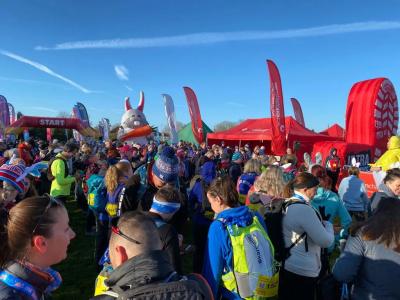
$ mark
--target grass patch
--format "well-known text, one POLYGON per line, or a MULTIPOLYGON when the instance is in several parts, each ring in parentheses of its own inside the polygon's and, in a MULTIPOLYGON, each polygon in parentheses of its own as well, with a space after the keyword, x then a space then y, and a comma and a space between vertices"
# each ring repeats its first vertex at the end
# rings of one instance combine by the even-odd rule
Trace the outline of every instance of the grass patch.
POLYGON ((59 271, 63 279, 63 282, 61 286, 51 297, 56 300, 69 299, 88 299, 94 295, 94 282, 97 275, 94 260, 94 237, 85 235, 85 227, 86 217, 84 212, 78 208, 76 202, 71 200, 67 202, 66 206, 69 214, 71 228, 76 232, 76 238, 70 242, 67 259, 60 264, 53 267, 58 271, 59 271))

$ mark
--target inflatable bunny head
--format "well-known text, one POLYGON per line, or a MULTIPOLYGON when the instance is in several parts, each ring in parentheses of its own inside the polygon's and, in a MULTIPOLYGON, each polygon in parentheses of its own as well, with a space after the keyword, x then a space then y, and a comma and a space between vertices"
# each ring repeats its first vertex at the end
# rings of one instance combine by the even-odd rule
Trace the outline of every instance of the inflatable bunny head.
POLYGON ((122 117, 121 121, 121 125, 124 130, 128 130, 140 127, 144 125, 148 125, 148 123, 145 116, 143 112, 144 106, 144 94, 141 90, 140 95, 140 99, 138 107, 135 109, 132 108, 130 102, 129 98, 128 96, 125 100, 125 112, 122 117))
POLYGON ((146 118, 143 112, 144 106, 144 94, 141 90, 140 95, 139 106, 135 109, 131 107, 130 101, 128 96, 125 100, 125 111, 123 115, 121 120, 121 124, 120 128, 118 132, 118 138, 119 138, 125 141, 129 140, 132 141, 136 141, 140 140, 142 144, 147 142, 146 138, 147 134, 143 135, 137 135, 127 138, 129 134, 136 130, 136 133, 140 129, 145 127, 150 128, 146 118))

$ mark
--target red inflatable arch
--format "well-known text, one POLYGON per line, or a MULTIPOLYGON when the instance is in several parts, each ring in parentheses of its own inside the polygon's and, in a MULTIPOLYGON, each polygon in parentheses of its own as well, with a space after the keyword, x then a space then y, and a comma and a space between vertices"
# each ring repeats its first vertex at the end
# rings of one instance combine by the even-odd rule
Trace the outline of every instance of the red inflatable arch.
POLYGON ((26 127, 41 128, 55 128, 74 129, 78 131, 82 134, 91 136, 95 135, 95 130, 87 125, 86 123, 81 120, 77 118, 48 117, 21 116, 22 117, 10 125, 7 129, 7 133, 12 133, 21 130, 26 127))
POLYGON ((346 135, 345 139, 347 143, 364 144, 372 147, 372 157, 371 162, 379 158, 386 150, 386 145, 388 140, 392 135, 396 135, 398 126, 398 108, 397 97, 393 86, 389 79, 383 78, 378 78, 355 83, 352 88, 349 95, 346 112, 346 135))

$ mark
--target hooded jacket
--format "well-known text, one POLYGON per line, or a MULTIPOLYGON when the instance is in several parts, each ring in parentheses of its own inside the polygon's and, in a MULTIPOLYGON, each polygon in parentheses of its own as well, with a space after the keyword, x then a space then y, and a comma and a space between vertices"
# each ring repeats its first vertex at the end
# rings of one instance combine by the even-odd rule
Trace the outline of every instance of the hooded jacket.
POLYGON ((391 165, 395 163, 400 161, 400 137, 396 136, 392 136, 389 140, 388 145, 388 150, 373 164, 369 164, 373 167, 381 167, 383 171, 390 169, 391 165))
POLYGON ((316 194, 312 200, 311 205, 318 211, 320 211, 320 208, 323 207, 325 211, 325 215, 329 217, 328 221, 333 224, 336 218, 339 217, 340 221, 341 229, 340 233, 336 237, 336 239, 345 238, 348 236, 348 229, 352 221, 352 219, 350 215, 339 198, 337 194, 329 190, 319 187, 316 194))
MULTIPOLYGON (((212 223, 209 229, 208 236, 208 242, 206 247, 206 251, 204 259, 203 274, 209 283, 215 297, 220 292, 224 299, 241 299, 238 294, 231 292, 220 286, 222 275, 226 273, 232 268, 233 262, 233 250, 229 234, 222 223, 215 219, 212 223)), ((250 212, 248 207, 244 206, 239 206, 241 207, 231 208, 220 212, 216 217, 216 219, 220 218, 226 219, 230 224, 234 224, 240 227, 245 227, 252 224, 254 215, 250 212)), ((266 231, 266 227, 263 219, 256 213, 257 218, 266 231)))
POLYGON ((183 278, 176 274, 168 259, 167 252, 157 250, 136 256, 130 259, 115 269, 105 283, 110 289, 111 293, 116 293, 115 297, 107 294, 96 296, 91 299, 101 299, 105 300, 112 299, 116 299, 118 294, 118 299, 192 299, 196 300, 209 299, 209 292, 198 281, 192 280, 182 280, 183 278))

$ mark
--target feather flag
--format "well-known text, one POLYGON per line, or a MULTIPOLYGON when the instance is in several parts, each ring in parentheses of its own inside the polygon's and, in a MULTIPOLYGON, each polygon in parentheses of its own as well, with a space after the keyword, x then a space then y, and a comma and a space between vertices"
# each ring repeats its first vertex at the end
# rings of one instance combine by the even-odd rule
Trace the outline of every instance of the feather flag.
POLYGON ((15 122, 16 120, 15 110, 13 105, 10 103, 8 103, 9 112, 10 122, 9 120, 10 124, 11 124, 15 122))
POLYGON ((167 120, 171 135, 171 143, 173 144, 177 144, 179 140, 179 139, 176 127, 176 121, 175 114, 174 103, 170 95, 164 94, 162 94, 165 108, 165 112, 167 120))
POLYGON ((202 122, 200 111, 196 95, 192 89, 188 87, 183 87, 186 96, 189 109, 190 117, 191 117, 192 129, 193 134, 197 142, 200 144, 204 141, 204 136, 202 122))
POLYGON ((305 124, 302 110, 301 106, 299 102, 296 98, 291 98, 291 102, 292 104, 295 117, 296 121, 302 125, 304 128, 305 126, 305 124))
POLYGON ((284 155, 286 148, 286 136, 285 119, 282 88, 280 75, 277 67, 273 61, 267 59, 267 63, 270 77, 270 105, 272 128, 272 141, 271 145, 272 151, 275 155, 284 155))

